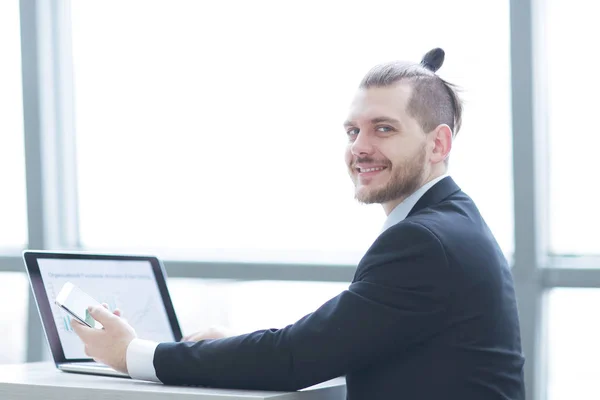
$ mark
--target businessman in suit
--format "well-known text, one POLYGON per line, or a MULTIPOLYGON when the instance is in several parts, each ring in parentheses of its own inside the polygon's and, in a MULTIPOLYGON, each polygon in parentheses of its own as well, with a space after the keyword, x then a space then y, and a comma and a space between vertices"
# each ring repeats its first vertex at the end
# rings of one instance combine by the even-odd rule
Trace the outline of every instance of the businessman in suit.
POLYGON ((84 343, 88 355, 136 378, 172 384, 189 384, 216 387, 273 390, 296 390, 339 376, 346 376, 348 398, 352 400, 405 399, 524 399, 523 363, 517 307, 511 274, 501 250, 474 203, 446 173, 453 138, 460 128, 462 107, 455 88, 435 74, 445 58, 442 49, 434 49, 425 55, 421 63, 392 63, 372 68, 361 82, 344 126, 348 139, 346 158, 349 173, 355 185, 355 197, 363 203, 381 203, 387 216, 383 230, 361 260, 349 288, 297 322, 282 329, 270 329, 227 338, 174 343, 155 343, 137 338, 133 330, 124 320, 101 307, 91 309, 92 316, 104 325, 104 331, 92 330, 74 322, 73 327, 84 343))

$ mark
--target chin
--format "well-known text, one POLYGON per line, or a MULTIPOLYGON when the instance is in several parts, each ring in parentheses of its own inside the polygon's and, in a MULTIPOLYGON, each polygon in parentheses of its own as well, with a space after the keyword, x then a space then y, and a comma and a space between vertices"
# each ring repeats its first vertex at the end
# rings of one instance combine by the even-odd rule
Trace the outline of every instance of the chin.
POLYGON ((355 189, 355 198, 358 202, 366 204, 371 204, 374 202, 372 201, 373 195, 373 190, 363 187, 355 189))

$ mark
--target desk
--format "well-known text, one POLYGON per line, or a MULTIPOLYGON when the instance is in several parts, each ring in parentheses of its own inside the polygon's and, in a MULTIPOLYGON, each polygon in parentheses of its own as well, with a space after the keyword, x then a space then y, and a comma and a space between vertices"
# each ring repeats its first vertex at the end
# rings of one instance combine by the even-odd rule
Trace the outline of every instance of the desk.
POLYGON ((17 399, 72 400, 77 399, 94 400, 98 399, 125 400, 178 400, 182 399, 197 400, 257 400, 266 399, 273 400, 277 399, 288 400, 344 400, 346 396, 345 381, 342 377, 296 392, 274 392, 215 389, 195 387, 166 386, 158 383, 139 381, 123 378, 118 378, 70 373, 60 371, 51 363, 39 363, 18 364, 10 365, 0 365, 0 399, 5 400, 17 399))

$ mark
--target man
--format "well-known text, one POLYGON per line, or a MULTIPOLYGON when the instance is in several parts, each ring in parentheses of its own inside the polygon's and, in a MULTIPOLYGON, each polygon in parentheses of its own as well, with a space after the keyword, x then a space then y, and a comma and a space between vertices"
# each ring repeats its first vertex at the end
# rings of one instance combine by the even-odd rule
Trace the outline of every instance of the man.
POLYGON ((217 387, 274 390, 296 390, 345 374, 349 399, 524 399, 523 365, 517 309, 511 274, 501 250, 473 202, 446 173, 453 137, 460 128, 462 107, 454 88, 434 73, 443 63, 444 53, 440 48, 428 52, 420 64, 393 63, 375 67, 363 79, 344 125, 348 138, 346 162, 360 202, 382 204, 387 217, 383 231, 365 254, 348 289, 296 323, 279 330, 266 330, 222 339, 159 344, 137 339, 132 328, 118 316, 100 307, 91 310, 92 316, 104 325, 104 330, 98 332, 73 322, 73 328, 86 344, 86 354, 136 378, 160 381, 167 384, 187 384, 217 387))

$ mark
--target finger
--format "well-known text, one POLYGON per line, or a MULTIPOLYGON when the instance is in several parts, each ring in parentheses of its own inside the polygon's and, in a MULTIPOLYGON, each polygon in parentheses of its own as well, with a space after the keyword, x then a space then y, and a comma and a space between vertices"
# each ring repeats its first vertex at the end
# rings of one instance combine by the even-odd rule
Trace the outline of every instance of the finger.
POLYGON ((86 326, 77 320, 73 318, 70 321, 70 326, 75 330, 81 327, 86 327, 86 326))
POLYGON ((104 326, 108 325, 118 317, 114 316, 109 310, 103 307, 97 306, 90 306, 88 310, 93 319, 99 322, 104 326))
POLYGON ((95 334, 98 333, 98 330, 88 327, 80 323, 73 319, 71 322, 71 326, 73 330, 80 338, 84 343, 88 343, 95 338, 95 334))
POLYGON ((120 309, 115 309, 113 312, 113 314, 119 317, 123 316, 122 315, 122 313, 120 309))

